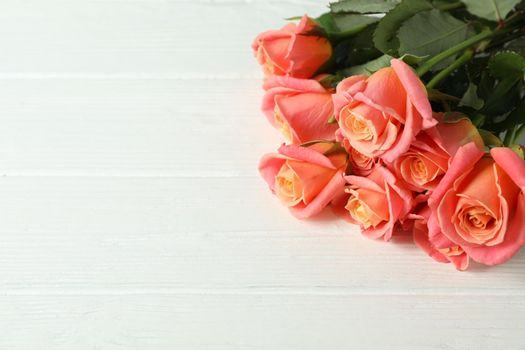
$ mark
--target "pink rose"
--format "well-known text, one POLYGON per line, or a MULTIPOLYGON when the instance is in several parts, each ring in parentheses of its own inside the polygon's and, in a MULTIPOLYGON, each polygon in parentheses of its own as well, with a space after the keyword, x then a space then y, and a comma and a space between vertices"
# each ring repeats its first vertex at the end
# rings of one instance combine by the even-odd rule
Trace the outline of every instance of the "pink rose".
POLYGON ((263 157, 259 166, 260 173, 272 191, 286 207, 290 209, 293 215, 300 219, 307 218, 319 213, 330 203, 337 194, 343 191, 345 183, 343 176, 347 160, 346 152, 337 144, 328 142, 319 142, 308 146, 288 145, 280 146, 278 154, 269 154, 263 157))
POLYGON ((339 130, 336 134, 336 138, 346 150, 349 156, 349 163, 351 167, 351 174, 361 176, 368 176, 379 162, 379 159, 366 156, 355 149, 351 146, 349 140, 345 138, 340 137, 340 133, 339 130))
POLYGON ((391 63, 391 67, 380 69, 369 77, 363 76, 353 76, 344 80, 338 85, 334 99, 335 114, 342 134, 357 151, 369 157, 380 157, 386 161, 393 162, 397 157, 406 152, 420 130, 434 126, 438 122, 433 118, 431 107, 426 94, 426 89, 412 69, 401 60, 393 59, 391 63))
MULTIPOLYGON (((422 132, 417 135, 416 139, 410 146, 408 151, 398 157, 390 166, 395 175, 404 181, 409 189, 419 192, 426 190, 432 190, 437 186, 447 170, 450 159, 456 152, 458 148, 467 143, 472 142, 476 143, 480 149, 484 148, 483 141, 477 130, 467 117, 451 122, 440 122, 437 126, 422 132)), ((442 120, 444 116, 437 114, 435 119, 442 120)))
POLYGON ((278 75, 284 75, 307 79, 312 77, 332 56, 332 47, 330 43, 326 38, 314 35, 312 33, 316 27, 316 23, 305 15, 298 24, 290 23, 279 30, 272 30, 259 34, 253 42, 252 47, 259 63, 262 65, 265 76, 278 75))
POLYGON ((412 208, 413 204, 413 198, 411 192, 401 186, 393 174, 386 167, 377 166, 368 177, 352 176, 346 176, 345 180, 351 185, 346 188, 347 197, 339 196, 334 200, 334 211, 352 223, 360 225, 364 235, 374 239, 382 238, 387 242, 392 236, 396 223, 403 220, 408 214, 412 208))
POLYGON ((453 263, 457 270, 463 271, 468 268, 469 258, 462 248, 457 245, 452 244, 444 248, 438 249, 432 242, 432 240, 441 240, 443 235, 440 230, 434 233, 434 237, 429 237, 429 233, 427 221, 430 214, 430 209, 426 205, 418 214, 413 216, 414 220, 412 229, 414 242, 419 247, 435 260, 442 263, 453 263))
POLYGON ((439 249, 452 245, 458 245, 474 260, 487 265, 494 265, 503 263, 510 259, 525 243, 525 162, 509 148, 492 148, 489 155, 484 153, 472 142, 458 149, 446 174, 430 197, 428 202, 432 212, 428 224, 431 237, 441 230, 443 237, 432 239, 434 245, 439 249))
POLYGON ((332 93, 326 90, 318 81, 288 77, 275 76, 265 80, 264 87, 266 93, 263 99, 262 109, 272 125, 280 130, 287 140, 292 143, 298 144, 316 140, 333 140, 335 132, 338 128, 336 124, 328 124, 328 120, 333 116, 333 110, 332 93))

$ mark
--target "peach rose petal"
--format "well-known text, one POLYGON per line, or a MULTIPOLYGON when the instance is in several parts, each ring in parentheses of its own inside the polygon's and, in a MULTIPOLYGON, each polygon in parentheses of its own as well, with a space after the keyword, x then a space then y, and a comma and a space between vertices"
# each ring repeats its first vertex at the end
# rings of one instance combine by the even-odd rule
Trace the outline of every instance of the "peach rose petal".
POLYGON ((303 199, 305 204, 308 205, 315 197, 326 185, 331 179, 333 175, 332 173, 327 171, 326 167, 321 166, 301 161, 288 160, 289 167, 291 168, 302 182, 303 192, 303 199))
POLYGON ((454 155, 460 147, 473 141, 480 150, 484 150, 484 143, 477 129, 467 117, 454 122, 443 122, 438 124, 436 128, 440 136, 439 143, 450 155, 454 155))
POLYGON ((419 247, 431 257, 435 260, 442 263, 448 263, 449 259, 432 245, 428 238, 428 233, 423 229, 417 226, 420 225, 415 225, 413 231, 413 237, 415 244, 419 247))
POLYGON ((360 91, 363 91, 366 86, 366 81, 367 77, 363 75, 356 75, 345 79, 338 84, 336 88, 337 93, 332 96, 334 105, 334 108, 336 112, 336 118, 340 117, 339 116, 339 111, 340 111, 351 102, 354 100, 353 96, 360 91))
POLYGON ((298 219, 303 219, 311 217, 321 212, 333 199, 336 195, 342 191, 342 188, 344 188, 345 182, 342 171, 338 171, 332 178, 330 181, 316 197, 306 206, 301 203, 294 207, 290 208, 291 213, 298 219))
POLYGON ((507 262, 525 243, 525 196, 522 192, 519 196, 515 212, 512 219, 510 220, 505 237, 505 240, 500 244, 493 246, 467 246, 463 247, 466 253, 475 261, 488 265, 497 265, 507 262))
POLYGON ((432 110, 426 93, 426 89, 420 80, 411 68, 401 60, 397 59, 391 60, 391 65, 405 89, 412 103, 423 119, 422 124, 423 129, 428 129, 437 124, 437 120, 433 118, 432 110))
POLYGON ((330 160, 325 156, 321 153, 309 148, 296 145, 283 145, 278 149, 279 153, 289 158, 301 160, 305 162, 310 163, 324 167, 330 169, 336 169, 330 160))
POLYGON ((407 92, 393 68, 387 67, 377 71, 368 78, 366 89, 360 94, 355 97, 359 96, 361 101, 389 114, 395 115, 398 117, 404 115, 406 108, 407 92))
POLYGON ((525 191, 525 162, 513 151, 510 148, 498 147, 490 150, 491 155, 495 161, 500 167, 504 169, 517 186, 521 188, 522 191, 525 191))
POLYGON ((283 118, 290 127, 294 136, 293 143, 302 143, 314 140, 330 140, 334 139, 335 130, 337 129, 337 125, 331 125, 327 123, 328 119, 333 115, 333 107, 331 95, 326 93, 319 94, 315 93, 304 93, 293 96, 276 96, 275 103, 283 118))
POLYGON ((428 201, 429 205, 433 210, 437 209, 440 200, 452 186, 456 179, 471 169, 484 154, 476 145, 475 143, 470 143, 459 148, 458 151, 454 157, 449 169, 439 184, 432 193, 428 201))
POLYGON ((264 155, 260 161, 259 166, 259 171, 261 175, 272 191, 273 193, 275 190, 275 178, 286 161, 287 158, 279 154, 273 153, 264 155))
POLYGON ((410 99, 407 102, 407 107, 405 123, 401 136, 392 148, 391 148, 382 155, 383 159, 388 162, 393 162, 405 152, 408 150, 411 144, 414 140, 416 135, 421 129, 421 118, 415 118, 410 99))

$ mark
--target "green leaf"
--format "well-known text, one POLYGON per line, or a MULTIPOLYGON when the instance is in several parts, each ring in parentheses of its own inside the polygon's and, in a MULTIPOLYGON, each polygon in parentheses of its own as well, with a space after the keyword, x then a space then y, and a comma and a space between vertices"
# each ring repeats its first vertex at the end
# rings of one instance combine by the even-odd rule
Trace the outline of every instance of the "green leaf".
POLYGON ((331 11, 335 13, 345 12, 352 13, 384 13, 389 11, 395 7, 402 0, 341 0, 337 2, 330 4, 331 11))
POLYGON ((500 132, 511 128, 516 125, 525 123, 525 98, 521 98, 523 99, 518 103, 516 108, 511 112, 509 114, 503 121, 496 123, 494 129, 500 132))
POLYGON ((348 68, 343 71, 344 76, 361 75, 369 75, 373 73, 382 68, 390 66, 390 60, 394 57, 387 55, 383 55, 383 56, 368 62, 364 64, 348 68))
POLYGON ((426 0, 411 0, 402 2, 384 16, 380 21, 374 34, 373 40, 376 48, 386 54, 396 55, 399 44, 396 34, 399 28, 406 20, 419 12, 432 9, 432 5, 426 0))
POLYGON ((509 42, 505 49, 511 51, 515 52, 523 56, 525 56, 525 36, 522 36, 518 38, 509 42))
POLYGON ((483 112, 489 116, 493 117, 499 116, 511 111, 519 102, 520 98, 520 87, 519 89, 520 78, 510 76, 500 80, 496 84, 492 89, 491 92, 485 100, 485 105, 483 108, 483 112))
POLYGON ((489 131, 481 129, 478 129, 479 132, 484 142, 485 146, 489 146, 498 147, 503 146, 503 142, 495 135, 489 131))
POLYGON ((466 6, 468 11, 473 15, 493 21, 500 21, 506 17, 514 8, 522 0, 461 0, 466 6))
POLYGON ((372 37, 376 25, 372 24, 358 33, 346 38, 338 43, 334 47, 333 56, 335 64, 341 69, 362 64, 374 59, 382 55, 383 54, 374 47, 372 37))
POLYGON ((473 108, 476 110, 480 110, 484 105, 484 100, 478 97, 477 92, 477 87, 474 83, 470 83, 468 88, 467 90, 461 99, 460 103, 459 101, 459 106, 465 106, 473 108))
POLYGON ((427 58, 427 56, 419 56, 408 54, 404 54, 399 58, 409 65, 413 66, 418 64, 427 58))
POLYGON ((489 69, 491 73, 494 77, 501 78, 519 77, 523 78, 525 73, 525 57, 513 52, 502 52, 495 55, 489 63, 489 69))
POLYGON ((378 22, 381 18, 357 14, 338 14, 326 13, 316 19, 316 22, 324 29, 328 36, 334 39, 338 39, 350 36, 358 33, 371 24, 378 22))
MULTIPOLYGON (((400 43, 399 54, 410 54, 420 56, 432 56, 444 51, 453 46, 462 42, 467 38, 469 30, 467 23, 459 20, 447 13, 435 9, 430 11, 426 11, 418 13, 406 21, 399 30, 398 37, 400 43)), ((441 68, 451 61, 446 60, 433 68, 437 69, 441 68)), ((453 61, 454 57, 449 59, 453 61)))

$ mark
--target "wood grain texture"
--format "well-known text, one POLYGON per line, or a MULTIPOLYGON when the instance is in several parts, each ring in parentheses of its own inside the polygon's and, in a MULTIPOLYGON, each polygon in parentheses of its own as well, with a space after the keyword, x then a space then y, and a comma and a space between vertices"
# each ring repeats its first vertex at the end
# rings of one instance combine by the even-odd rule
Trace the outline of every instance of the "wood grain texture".
POLYGON ((44 2, 37 0, 5 0, 0 3, 0 33, 7 33, 0 40, 4 54, 0 58, 0 72, 8 76, 39 74, 55 76, 84 76, 94 74, 117 76, 133 76, 176 77, 188 79, 199 77, 219 77, 230 79, 247 76, 259 78, 250 49, 251 42, 257 33, 263 30, 282 27, 284 18, 308 13, 317 14, 323 11, 323 6, 319 2, 289 1, 169 1, 149 0, 131 1, 105 1, 85 0, 81 1, 53 0, 44 2))
POLYGON ((307 350, 330 349, 386 349, 403 350, 409 348, 425 350, 453 349, 523 350, 523 341, 517 334, 523 333, 523 325, 516 322, 525 312, 523 300, 513 297, 472 297, 414 296, 409 298, 397 296, 315 296, 244 294, 155 294, 99 295, 82 294, 62 295, 10 295, 8 303, 0 299, 2 311, 0 347, 7 349, 34 349, 37 344, 50 350, 135 349, 204 349, 209 350, 252 349, 260 350, 273 349, 307 350))
POLYGON ((69 1, 5 0, 0 3, 0 33, 0 75, 0 282, 0 349, 258 349, 458 349, 525 350, 525 251, 508 264, 490 269, 477 266, 467 273, 456 273, 451 266, 435 263, 405 238, 389 244, 364 239, 355 228, 327 213, 315 220, 295 221, 269 192, 255 170, 260 156, 277 148, 282 140, 259 113, 261 75, 249 49, 252 38, 260 31, 281 26, 283 17, 322 13, 325 2, 301 0, 93 0, 69 1))
POLYGON ((334 218, 328 213, 322 218, 312 221, 296 221, 268 192, 259 178, 230 178, 70 177, 8 177, 0 178, 0 191, 5 199, 0 200, 1 217, 0 226, 6 233, 0 237, 0 279, 7 290, 23 290, 28 286, 42 291, 79 290, 162 290, 224 289, 242 292, 258 290, 288 293, 399 294, 437 294, 441 295, 486 294, 520 296, 525 300, 525 255, 521 254, 509 264, 492 269, 474 268, 470 273, 456 273, 450 265, 436 264, 405 239, 390 244, 368 240, 360 236, 356 227, 334 218))

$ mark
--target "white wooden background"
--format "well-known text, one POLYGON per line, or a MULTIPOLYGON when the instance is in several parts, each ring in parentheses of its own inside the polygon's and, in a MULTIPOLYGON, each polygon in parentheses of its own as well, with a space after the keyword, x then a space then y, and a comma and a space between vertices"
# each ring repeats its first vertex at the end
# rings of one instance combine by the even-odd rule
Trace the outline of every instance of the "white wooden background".
POLYGON ((280 140, 259 111, 261 75, 250 51, 251 40, 260 31, 281 26, 283 17, 322 13, 325 0, 0 0, 0 349, 81 349, 249 349, 258 350, 297 349, 447 349, 525 349, 525 251, 509 264, 488 270, 477 266, 465 274, 432 261, 411 244, 385 244, 364 239, 354 228, 327 215, 312 222, 296 222, 269 193, 255 170, 260 155, 278 147, 280 140))

